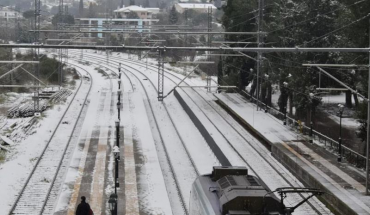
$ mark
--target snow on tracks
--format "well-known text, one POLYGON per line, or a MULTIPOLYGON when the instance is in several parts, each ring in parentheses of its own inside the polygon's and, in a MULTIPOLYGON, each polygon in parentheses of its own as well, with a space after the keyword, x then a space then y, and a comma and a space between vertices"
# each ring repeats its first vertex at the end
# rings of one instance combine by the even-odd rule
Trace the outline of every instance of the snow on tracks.
MULTIPOLYGON (((73 99, 66 110, 51 138, 45 147, 44 150, 36 163, 34 168, 21 191, 17 199, 10 212, 12 214, 41 214, 43 211, 48 197, 63 159, 75 126, 80 115, 84 104, 91 88, 91 81, 83 80, 80 85, 78 90, 75 94, 73 99)), ((84 70, 79 72, 85 74, 84 70)))
MULTIPOLYGON (((159 132, 154 132, 154 136, 158 136, 156 139, 159 157, 165 156, 168 161, 169 167, 162 167, 163 175, 174 174, 175 181, 179 194, 180 192, 183 211, 188 207, 188 202, 191 185, 198 173, 197 169, 193 166, 194 162, 188 152, 180 134, 167 110, 167 106, 157 102, 158 101, 153 102, 151 98, 156 98, 157 93, 154 84, 149 80, 153 79, 154 72, 150 78, 139 71, 141 69, 134 66, 129 66, 130 62, 123 65, 125 68, 125 72, 136 78, 135 82, 142 86, 142 94, 149 99, 145 100, 145 103, 151 108, 149 116, 154 125, 155 129, 159 132), (139 78, 139 76, 143 76, 143 78, 139 78)), ((174 195, 173 189, 169 189, 169 195, 174 195)), ((167 183, 167 186, 174 186, 170 183, 167 183)), ((174 197, 170 197, 173 204, 174 197)), ((175 210, 176 215, 181 212, 175 210)), ((112 60, 110 60, 110 64, 112 65, 112 60)), ((176 206, 172 208, 180 208, 176 206)), ((197 141, 193 142, 194 145, 197 141)), ((88 57, 92 58, 91 55, 88 57)))

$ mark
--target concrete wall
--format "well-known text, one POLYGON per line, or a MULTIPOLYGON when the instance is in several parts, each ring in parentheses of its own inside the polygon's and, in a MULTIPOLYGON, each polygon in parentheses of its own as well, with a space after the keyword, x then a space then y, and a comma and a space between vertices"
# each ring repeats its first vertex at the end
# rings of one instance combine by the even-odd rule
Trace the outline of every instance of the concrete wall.
POLYGON ((231 166, 231 165, 229 161, 225 156, 214 140, 211 135, 200 121, 195 114, 191 109, 186 103, 179 93, 175 89, 174 94, 175 96, 180 103, 183 108, 189 116, 192 121, 197 128, 205 139, 207 143, 219 161, 222 166, 231 166))
POLYGON ((317 180, 320 176, 318 176, 316 172, 311 171, 304 163, 290 152, 285 147, 278 143, 277 143, 272 146, 272 153, 273 157, 277 159, 281 163, 291 172, 304 184, 309 187, 317 188, 323 191, 328 194, 323 195, 320 199, 324 204, 336 214, 346 215, 353 214, 358 214, 346 205, 347 204, 342 201, 333 194, 327 187, 329 185, 326 185, 317 180))

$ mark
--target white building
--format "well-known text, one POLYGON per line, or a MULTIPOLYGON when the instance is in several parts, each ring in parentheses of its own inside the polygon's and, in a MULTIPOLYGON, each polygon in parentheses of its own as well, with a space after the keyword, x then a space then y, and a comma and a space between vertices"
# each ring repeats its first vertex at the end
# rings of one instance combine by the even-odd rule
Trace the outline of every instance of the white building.
POLYGON ((138 32, 136 33, 145 32, 151 32, 151 25, 159 21, 158 19, 134 19, 118 18, 114 19, 98 18, 79 18, 81 19, 76 19, 80 25, 84 25, 91 26, 87 30, 92 33, 88 36, 93 37, 97 37, 101 38, 104 37, 104 33, 97 33, 103 31, 115 31, 119 34, 130 34, 128 32, 138 32), (125 32, 127 33, 121 33, 125 32))
POLYGON ((215 12, 217 8, 212 4, 210 3, 176 3, 175 5, 176 11, 182 14, 183 13, 187 10, 191 9, 202 13, 206 13, 208 12, 208 8, 212 8, 213 12, 215 12))
POLYGON ((0 9, 0 19, 10 21, 8 20, 19 19, 23 17, 21 13, 13 10, 14 9, 12 9, 8 7, 3 7, 1 8, 0 9))
POLYGON ((140 6, 135 5, 131 5, 131 6, 121 8, 114 11, 116 17, 125 18, 127 18, 128 14, 129 14, 132 12, 136 13, 140 19, 152 19, 156 18, 156 13, 157 15, 160 11, 160 9, 158 8, 144 8, 140 6))

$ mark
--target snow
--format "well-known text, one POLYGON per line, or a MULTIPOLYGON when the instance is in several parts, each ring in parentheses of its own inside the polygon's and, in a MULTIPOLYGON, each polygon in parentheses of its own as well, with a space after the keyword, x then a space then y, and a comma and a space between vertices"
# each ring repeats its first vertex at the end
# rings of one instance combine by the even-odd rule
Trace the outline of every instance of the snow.
MULTIPOLYGON (((342 118, 342 126, 343 126, 356 129, 360 126, 360 122, 359 124, 358 120, 351 118, 342 118)), ((328 116, 335 121, 335 122, 339 124, 340 122, 340 118, 338 116, 330 115, 328 116)))
MULTIPOLYGON (((347 199, 354 202, 364 210, 369 211, 370 207, 365 205, 368 201, 361 202, 364 190, 363 186, 359 182, 354 183, 354 179, 352 178, 340 169, 334 166, 324 158, 319 156, 311 151, 301 143, 298 140, 302 138, 289 129, 289 127, 283 126, 281 121, 268 114, 263 111, 255 111, 256 107, 237 94, 219 94, 215 96, 221 100, 242 118, 254 127, 255 130, 261 134, 272 143, 280 143, 285 144, 294 141, 298 145, 298 143, 302 154, 306 154, 312 156, 315 161, 326 167, 331 170, 333 174, 337 175, 349 184, 353 185, 361 193, 352 192, 350 193, 346 190, 342 188, 341 184, 337 183, 326 174, 308 161, 303 157, 299 155, 300 159, 314 170, 315 178, 325 184, 330 191, 334 193, 338 197, 344 201, 347 199)), ((267 177, 266 182, 268 185, 269 181, 267 177)))
MULTIPOLYGON (((105 196, 112 192, 113 159, 111 154, 105 159, 110 147, 114 146, 114 134, 108 139, 108 127, 114 127, 113 123, 117 113, 116 107, 110 110, 111 102, 117 102, 112 95, 113 89, 117 89, 117 81, 109 79, 96 72, 95 68, 100 67, 108 73, 118 72, 118 63, 122 63, 122 96, 123 104, 121 125, 124 129, 125 136, 121 162, 125 162, 125 184, 120 184, 124 188, 127 204, 125 210, 133 214, 143 213, 150 214, 184 214, 181 197, 185 207, 189 209, 190 188, 197 175, 209 173, 213 166, 219 165, 218 161, 202 136, 196 128, 173 94, 168 95, 163 103, 157 101, 156 84, 158 80, 157 68, 150 66, 158 64, 155 59, 148 59, 149 66, 147 70, 144 61, 127 60, 128 55, 112 53, 108 59, 102 58, 102 53, 84 52, 84 61, 89 61, 91 65, 83 65, 78 62, 80 51, 69 51, 70 64, 87 71, 92 77, 92 87, 84 120, 81 126, 81 131, 75 143, 77 147, 73 150, 54 207, 54 212, 63 213, 73 213, 78 200, 80 185, 87 159, 91 138, 99 138, 99 149, 92 175, 93 179, 91 200, 96 214, 105 213, 100 207, 105 196), (100 137, 93 137, 93 129, 100 126, 100 137), (170 173, 172 167, 176 178, 170 173), (108 175, 105 179, 103 173, 108 171, 108 175), (102 91, 107 92, 107 97, 103 96, 102 91), (107 169, 104 168, 107 161, 107 169)), ((177 88, 180 94, 198 117, 233 165, 250 167, 252 173, 261 177, 271 189, 288 185, 277 173, 284 175, 296 186, 302 186, 296 178, 271 156, 270 152, 263 146, 214 102, 215 98, 203 89, 197 89, 199 95, 190 88, 177 88)), ((4 190, 14 196, 32 167, 34 160, 40 155, 40 150, 47 140, 65 108, 65 103, 45 112, 48 116, 41 121, 36 133, 28 138, 28 145, 16 143, 17 151, 5 165, 0 165, 0 175, 16 174, 8 168, 16 168, 19 175, 10 175, 11 180, 7 181, 0 177, 0 190, 4 190)), ((165 95, 192 69, 186 70, 166 64, 165 69, 173 75, 166 74, 165 85, 165 95)), ((201 77, 189 78, 181 85, 205 86, 206 82, 201 77)), ((2 195, 0 199, 0 208, 9 208, 15 200, 2 195)), ((296 214, 311 214, 307 207, 303 205, 296 214)), ((263 126, 263 116, 258 116, 255 122, 256 126, 263 126)), ((280 140, 281 136, 274 137, 278 131, 265 131, 273 138, 280 140)), ((298 199, 290 197, 286 201, 292 205, 298 199)), ((248 111, 248 117, 255 111, 248 111)))
MULTIPOLYGON (((71 159, 69 167, 66 174, 65 179, 62 185, 62 189, 58 199, 55 205, 55 211, 58 212, 68 211, 73 214, 74 208, 78 200, 78 192, 72 192, 81 186, 80 185, 85 164, 88 155, 88 151, 91 138, 94 138, 92 134, 95 127, 100 125, 104 125, 108 121, 106 117, 96 117, 99 112, 98 109, 101 105, 100 102, 101 96, 98 96, 103 89, 109 86, 109 81, 107 84, 107 79, 102 78, 101 74, 97 73, 94 67, 80 64, 76 61, 70 60, 69 62, 70 66, 79 65, 75 67, 78 71, 81 67, 81 69, 85 69, 91 75, 92 79, 92 86, 90 95, 88 98, 88 107, 87 111, 86 116, 82 125, 82 129, 79 138, 77 139, 77 143, 83 143, 83 148, 77 147, 75 148, 74 153, 71 159)), ((109 114, 109 110, 105 112, 109 114)), ((113 123, 113 119, 111 122, 113 123)))
POLYGON ((143 211, 149 214, 172 214, 172 210, 170 206, 170 201, 166 192, 166 186, 164 183, 163 175, 157 173, 162 173, 157 155, 156 153, 155 144, 152 137, 151 131, 142 96, 138 93, 131 93, 124 96, 129 102, 129 109, 124 108, 124 110, 129 110, 130 114, 124 115, 127 120, 124 120, 125 134, 125 143, 130 137, 130 131, 127 131, 131 128, 132 137, 140 148, 141 153, 144 159, 139 173, 140 174, 139 189, 144 190, 140 192, 140 205, 143 211), (161 195, 161 199, 157 197, 161 195), (132 124, 130 128, 129 124, 132 124))
POLYGON ((218 9, 212 4, 196 3, 176 3, 180 6, 178 7, 189 9, 205 9, 209 8, 209 7, 213 9, 218 9))
MULTIPOLYGON (((187 117, 187 124, 180 121, 174 120, 184 142, 192 157, 197 162, 195 162, 200 173, 210 173, 210 166, 216 165, 215 158, 207 147, 207 145, 197 129, 192 124, 187 117), (199 150, 209 151, 202 156, 198 155, 199 150), (182 134, 185 130, 187 134, 182 134), (208 158, 204 158, 206 154, 208 158)), ((174 158, 185 161, 189 158, 180 158, 187 154, 178 150, 184 147, 173 145, 180 140, 169 134, 176 135, 175 131, 170 131, 171 127, 168 127, 168 119, 163 109, 164 107, 158 104, 156 100, 149 100, 144 99, 144 103, 146 104, 148 109, 149 102, 153 105, 160 128, 161 132, 163 133, 162 127, 166 129, 166 135, 163 137, 165 141, 165 146, 172 148, 167 151, 179 151, 181 154, 170 155, 173 162, 174 158)), ((132 62, 129 63, 121 57, 127 57, 121 53, 119 61, 116 57, 111 56, 109 60, 110 68, 113 64, 117 68, 119 62, 123 64, 123 72, 130 77, 134 87, 142 92, 143 97, 146 97, 145 92, 142 90, 141 85, 138 81, 129 71, 133 72, 140 77, 140 81, 146 78, 137 73, 133 68, 144 71, 145 65, 132 62), (130 65, 130 69, 126 64, 130 65)), ((176 166, 176 175, 181 174, 178 178, 181 178, 180 183, 181 191, 186 204, 188 204, 188 197, 191 185, 195 177, 190 174, 178 173, 179 171, 183 171, 184 166, 191 166, 190 164, 174 162, 176 166)), ((172 118, 185 117, 186 120, 186 114, 179 105, 173 95, 170 95, 166 101, 166 106, 170 111, 172 118), (171 99, 174 103, 167 104, 167 103, 171 99), (171 112, 176 109, 177 113, 173 114, 171 112)), ((153 82, 157 81, 157 70, 149 67, 150 68, 144 72, 153 82)), ((148 81, 144 81, 144 87, 149 88, 148 93, 150 98, 156 98, 156 92, 151 89, 152 87, 148 81)), ((88 58, 94 63, 102 64, 106 63, 104 59, 98 58, 101 57, 98 53, 95 58, 91 56, 88 58)), ((165 90, 170 90, 175 84, 170 82, 166 82, 165 90)), ((197 85, 204 84, 206 83, 199 78, 192 79, 197 85)), ((153 134, 155 140, 157 144, 161 144, 160 137, 153 134)), ((183 73, 182 68, 171 68, 179 73, 183 73)), ((152 127, 156 126, 152 118, 149 116, 152 127)), ((175 198, 170 198, 171 204, 172 206, 178 204, 172 200, 175 198)), ((169 170, 166 169, 162 171, 166 176, 169 170)), ((179 205, 174 207, 182 209, 179 205)), ((167 191, 170 192, 172 193, 177 194, 173 191, 167 191)), ((149 60, 150 63, 155 61, 149 60)), ((148 115, 153 114, 149 112, 148 115)))
MULTIPOLYGON (((179 92, 191 107, 193 111, 199 112, 198 118, 210 129, 215 129, 210 132, 214 137, 215 141, 216 139, 219 144, 221 141, 220 147, 224 152, 232 161, 232 165, 244 165, 249 163, 258 164, 256 168, 259 174, 264 174, 262 178, 266 178, 271 188, 275 188, 283 186, 288 186, 285 182, 280 180, 276 180, 276 176, 272 173, 275 171, 270 168, 272 167, 260 158, 264 156, 268 157, 275 162, 275 168, 277 168, 285 175, 290 173, 283 167, 277 161, 273 159, 268 151, 264 149, 266 154, 261 156, 257 154, 253 156, 249 153, 253 152, 256 153, 256 150, 249 148, 245 148, 244 144, 242 139, 238 139, 239 135, 232 130, 230 130, 230 126, 222 126, 222 119, 220 122, 216 115, 210 115, 207 120, 207 116, 211 111, 207 105, 205 105, 203 99, 199 100, 195 95, 191 94, 187 96, 183 93, 191 91, 190 89, 187 89, 183 91, 180 90, 179 92), (235 150, 238 151, 243 155, 243 158, 249 161, 246 163, 239 158, 234 152, 233 147, 241 147, 235 150), (200 109, 194 104, 202 104, 200 109), (227 143, 228 141, 232 142, 233 148, 227 143), (201 114, 202 110, 204 110, 205 114, 201 114), (190 101, 194 98, 194 102, 190 101), (225 135, 224 138, 221 134, 225 135), (233 159, 237 159, 234 162, 233 159), (225 142, 222 144, 223 140, 225 142), (263 165, 265 166, 258 166, 263 165)), ((299 209, 300 213, 297 214, 309 214, 311 209, 306 206, 299 209)), ((290 175, 292 179, 298 186, 302 186, 296 178, 290 175)), ((297 199, 291 196, 288 201, 293 204, 297 199)), ((171 89, 171 84, 165 84, 165 89, 171 89)), ((151 78, 154 82, 157 77, 155 69, 154 72, 155 77, 151 78)), ((166 98, 166 105, 171 98, 171 94, 170 96, 166 98)), ((255 139, 256 145, 261 145, 255 139)), ((175 74, 175 76, 184 77, 178 74, 175 74)), ((191 151, 191 147, 188 147, 189 151, 191 151)), ((193 80, 188 81, 193 83, 193 80)), ((249 134, 249 139, 252 138, 249 134)), ((198 83, 198 86, 200 82, 194 81, 198 83)), ((263 150, 262 148, 257 151, 263 150)), ((152 72, 148 73, 152 75, 152 72)), ((242 128, 239 129, 243 130, 242 128)))
MULTIPOLYGON (((15 200, 16 197, 23 186, 26 179, 30 173, 35 163, 51 136, 59 121, 67 107, 68 104, 71 100, 72 96, 70 96, 64 104, 59 104, 44 112, 42 120, 31 128, 34 131, 32 135, 26 136, 25 139, 15 143, 6 157, 6 161, 0 165, 0 175, 5 175, 8 177, 0 177, 0 190, 8 195, 0 195, 0 207, 1 209, 0 214, 7 214, 15 200)), ((19 121, 25 120, 23 119, 19 121)))
POLYGON ((14 145, 14 142, 7 137, 3 136, 0 136, 0 140, 1 138, 3 140, 5 144, 10 145, 14 145))
MULTIPOLYGON (((322 102, 325 103, 330 103, 341 104, 345 104, 345 95, 346 94, 342 93, 338 95, 333 95, 327 94, 321 95, 322 99, 322 102)), ((354 99, 352 95, 352 102, 354 102, 354 99)))
MULTIPOLYGON (((150 144, 151 135, 148 136, 148 130, 150 127, 144 128, 151 124, 143 123, 145 117, 142 113, 144 106, 139 102, 141 97, 135 98, 137 97, 130 96, 131 100, 133 100, 132 105, 136 106, 138 107, 132 110, 136 113, 130 115, 132 119, 131 123, 134 129, 133 137, 138 145, 143 145, 142 152, 147 160, 154 162, 145 163, 142 170, 138 176, 140 180, 145 180, 140 183, 139 190, 140 190, 139 195, 141 195, 144 202, 140 204, 146 206, 143 210, 157 213, 164 212, 164 214, 172 214, 169 199, 165 200, 165 198, 158 199, 158 196, 162 196, 166 190, 163 185, 165 185, 162 172, 159 168, 159 164, 157 159, 154 143, 150 144)), ((78 177, 78 173, 71 167, 66 180, 62 194, 57 207, 55 208, 61 211, 65 210, 68 205, 66 201, 71 194, 71 190, 65 188, 70 184, 75 184, 76 177, 78 177)), ((124 80, 126 76, 122 74, 123 84, 123 89, 131 93, 132 89, 127 85, 131 82, 124 80)), ((92 72, 96 65, 79 65, 85 68, 92 72)), ((75 166, 79 157, 81 158, 80 169, 84 166, 82 162, 83 156, 77 156, 77 158, 73 158, 75 166)), ((112 67, 110 62, 110 66, 105 67, 117 71, 117 63, 115 68, 112 67)), ((100 62, 94 60, 94 63, 100 64, 104 64, 104 60, 100 62)), ((94 90, 104 86, 96 86, 94 83, 94 90)), ((139 86, 136 81, 132 81, 135 86, 139 86)), ((93 77, 94 81, 100 78, 96 77, 93 77)), ((124 123, 131 122, 127 120, 122 122, 124 123)), ((93 115, 93 113, 89 113, 86 115, 93 115)), ((116 81, 112 81, 115 85, 116 81)), ((105 191, 109 193, 109 189, 105 191)), ((132 76, 129 77, 133 80, 132 76)), ((137 93, 132 95, 138 95, 137 93)), ((128 136, 124 138, 130 138, 128 136)), ((92 123, 90 120, 89 124, 92 123)))

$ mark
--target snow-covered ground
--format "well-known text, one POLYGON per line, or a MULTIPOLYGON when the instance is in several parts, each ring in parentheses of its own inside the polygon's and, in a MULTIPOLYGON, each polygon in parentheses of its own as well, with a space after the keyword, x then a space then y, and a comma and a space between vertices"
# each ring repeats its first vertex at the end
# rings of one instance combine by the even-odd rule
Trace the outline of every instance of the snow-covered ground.
MULTIPOLYGON (((39 157, 45 146, 48 142, 65 111, 74 96, 69 96, 66 102, 61 104, 55 104, 54 106, 43 113, 41 118, 35 119, 35 123, 29 128, 29 123, 32 118, 5 119, 7 122, 1 131, 7 133, 2 133, 9 136, 15 143, 14 145, 10 147, 4 162, 0 164, 0 190, 8 195, 0 195, 0 214, 7 214, 10 208, 13 204, 18 193, 21 189, 39 157)), ((28 99, 28 95, 22 95, 20 96, 16 96, 15 102, 22 100, 24 96, 28 99)))
MULTIPOLYGON (((113 191, 113 171, 114 163, 111 149, 115 143, 114 121, 118 118, 116 105, 118 84, 116 74, 119 63, 122 63, 122 99, 125 103, 121 109, 121 125, 124 129, 124 142, 121 146, 121 162, 125 165, 120 174, 121 189, 117 191, 125 204, 121 204, 119 210, 135 215, 140 213, 151 214, 184 214, 189 207, 190 191, 192 183, 198 174, 209 173, 219 162, 203 137, 194 125, 173 94, 169 94, 161 104, 157 99, 156 84, 158 80, 157 69, 150 65, 157 66, 156 59, 148 59, 149 66, 146 70, 145 61, 134 61, 125 54, 114 53, 107 59, 104 53, 95 53, 91 51, 84 51, 84 59, 79 59, 80 51, 70 51, 70 64, 87 71, 92 76, 92 89, 87 101, 86 115, 81 123, 78 137, 71 138, 76 146, 71 152, 68 160, 62 163, 67 167, 64 174, 57 180, 58 184, 53 189, 58 194, 50 200, 50 214, 73 214, 82 194, 86 196, 96 214, 108 213, 107 198, 113 191), (108 75, 97 72, 96 67, 104 70, 108 75)), ((283 179, 276 175, 276 170, 298 184, 293 176, 278 163, 271 164, 259 157, 261 153, 273 160, 259 143, 224 112, 218 115, 218 107, 205 89, 199 88, 200 95, 196 94, 190 89, 179 89, 190 106, 199 113, 199 118, 211 131, 213 137, 233 165, 250 166, 255 174, 259 175, 273 188, 286 185, 283 179)), ((166 75, 164 87, 164 96, 191 70, 166 64, 165 67, 173 76, 166 75)), ((40 147, 47 139, 47 134, 55 128, 57 120, 48 121, 46 117, 33 137, 38 140, 31 143, 29 147, 40 147)), ((27 160, 40 156, 40 150, 33 149, 27 155, 22 150, 22 159, 15 161, 10 167, 17 165, 28 166, 19 168, 25 177, 34 163, 22 164, 27 160), (23 170, 28 168, 28 172, 23 170)), ((19 191, 22 182, 10 183, 18 178, 7 169, 8 181, 2 182, 0 176, 0 189, 10 190, 15 185, 19 191)), ((195 86, 206 86, 206 80, 200 76, 195 76, 186 80, 187 84, 195 86)), ((0 204, 9 208, 15 200, 3 200, 0 204)), ((310 214, 310 210, 303 206, 297 214, 310 214)), ((62 116, 52 112, 53 119, 62 116)), ((293 203, 295 199, 288 199, 287 202, 293 203)), ((59 112, 63 111, 62 105, 59 112)), ((131 54, 131 58, 137 57, 131 54)))
MULTIPOLYGON (((227 127, 222 126, 223 123, 220 121, 215 124, 220 126, 219 130, 215 130, 210 132, 214 137, 219 142, 224 139, 221 135, 219 135, 221 129, 223 133, 224 131, 227 136, 223 149, 224 153, 226 153, 228 158, 231 159, 233 165, 246 165, 246 163, 240 159, 238 155, 235 154, 232 149, 228 146, 227 141, 230 141, 236 143, 242 143, 244 140, 233 140, 239 135, 232 135, 233 132, 227 131, 227 127)), ((270 176, 264 176, 263 179, 266 179, 268 184, 270 184, 272 188, 286 185, 280 181, 280 185, 275 176, 268 175, 270 176), (273 178, 275 180, 268 180, 273 178)), ((165 78, 165 93, 172 89, 175 84, 165 78)), ((156 81, 157 75, 155 70, 151 71, 145 70, 149 77, 152 81, 156 81)), ((205 82, 200 79, 194 78, 196 79, 191 79, 186 82, 191 83, 195 80, 196 85, 205 85, 205 82)), ((265 173, 269 172, 269 174, 273 174, 266 167, 254 167, 257 169, 266 171, 265 173)), ((309 209, 302 208, 298 214, 308 214, 309 209)), ((130 67, 134 67, 134 64, 138 65, 138 69, 144 70, 142 65, 141 67, 138 63, 131 63, 130 67)), ((250 161, 254 165, 261 164, 264 162, 253 160, 255 161, 250 161)), ((201 119, 202 123, 207 123, 207 119, 202 119, 202 115, 199 115, 200 119, 201 119)), ((165 99, 166 104, 173 97, 171 95, 165 99)), ((204 110, 208 112, 209 110, 208 106, 203 106, 204 110)), ((203 100, 197 100, 195 103, 201 104, 203 100)), ((212 116, 210 117, 212 120, 216 120, 217 116, 212 116)), ((251 149, 245 149, 247 151, 244 154, 251 151, 251 149)), ((192 105, 192 101, 187 101, 188 104, 192 105)), ((289 201, 292 203, 295 201, 294 198, 289 201)), ((189 152, 191 149, 194 145, 189 147, 189 152)), ((181 74, 177 74, 177 76, 182 77, 181 74)), ((195 109, 195 106, 190 109, 195 109)), ((246 158, 253 158, 249 156, 246 158)), ((238 149, 241 150, 243 151, 244 149, 238 149)), ((286 169, 284 174, 286 174, 286 169)), ((298 179, 293 179, 296 181, 298 179)), ((110 59, 113 60, 113 58, 110 59)))

